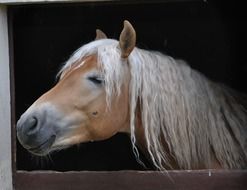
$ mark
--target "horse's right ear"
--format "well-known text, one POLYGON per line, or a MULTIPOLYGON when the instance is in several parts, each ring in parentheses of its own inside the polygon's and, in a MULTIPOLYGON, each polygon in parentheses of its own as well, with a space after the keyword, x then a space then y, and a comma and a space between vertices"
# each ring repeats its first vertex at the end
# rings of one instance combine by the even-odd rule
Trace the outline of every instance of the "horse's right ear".
POLYGON ((120 35, 119 40, 119 44, 121 51, 121 57, 123 58, 127 58, 134 48, 136 44, 136 33, 132 25, 126 20, 124 22, 124 27, 120 35))
POLYGON ((107 39, 107 37, 105 33, 98 29, 96 29, 96 35, 95 40, 103 39, 107 39))

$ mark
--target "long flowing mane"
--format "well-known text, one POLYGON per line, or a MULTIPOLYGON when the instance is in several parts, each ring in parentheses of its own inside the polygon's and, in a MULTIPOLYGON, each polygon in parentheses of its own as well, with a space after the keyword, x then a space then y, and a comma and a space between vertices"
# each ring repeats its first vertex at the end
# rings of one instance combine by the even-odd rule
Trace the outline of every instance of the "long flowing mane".
POLYGON ((129 98, 130 112, 130 118, 131 140, 137 156, 135 126, 136 113, 139 107, 142 120, 142 126, 144 129, 147 148, 150 157, 157 169, 165 170, 164 165, 170 166, 170 161, 167 150, 164 149, 164 139, 169 149, 169 153, 174 157, 180 168, 184 168, 188 169, 201 166, 210 168, 213 159, 217 159, 224 168, 246 168, 247 160, 247 112, 244 106, 242 106, 236 98, 236 93, 232 90, 220 84, 214 83, 198 72, 190 68, 186 63, 160 53, 135 48, 127 60, 121 58, 117 40, 103 39, 94 41, 78 49, 67 62, 60 72, 69 67, 74 63, 86 56, 94 54, 98 54, 98 60, 105 78, 105 87, 107 95, 107 101, 110 106, 111 97, 120 94, 124 76, 122 71, 123 63, 128 61, 131 75, 129 87, 130 99, 129 98))

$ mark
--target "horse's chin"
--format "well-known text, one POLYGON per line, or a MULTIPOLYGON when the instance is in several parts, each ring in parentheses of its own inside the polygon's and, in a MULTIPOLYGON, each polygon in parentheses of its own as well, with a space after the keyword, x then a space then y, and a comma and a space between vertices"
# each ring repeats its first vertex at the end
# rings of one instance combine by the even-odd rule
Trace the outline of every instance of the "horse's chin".
POLYGON ((41 143, 37 146, 29 148, 27 148, 28 151, 33 154, 39 156, 44 156, 50 153, 51 152, 51 148, 54 142, 55 142, 56 136, 54 135, 53 134, 50 138, 41 143))

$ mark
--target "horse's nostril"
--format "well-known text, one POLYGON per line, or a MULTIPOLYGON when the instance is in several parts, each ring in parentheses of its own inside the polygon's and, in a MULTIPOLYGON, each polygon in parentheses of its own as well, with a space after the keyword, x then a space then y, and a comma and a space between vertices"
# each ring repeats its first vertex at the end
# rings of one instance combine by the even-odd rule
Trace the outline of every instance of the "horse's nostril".
POLYGON ((34 134, 39 131, 38 120, 36 117, 31 117, 26 124, 27 124, 26 129, 27 136, 28 135, 30 135, 34 134))

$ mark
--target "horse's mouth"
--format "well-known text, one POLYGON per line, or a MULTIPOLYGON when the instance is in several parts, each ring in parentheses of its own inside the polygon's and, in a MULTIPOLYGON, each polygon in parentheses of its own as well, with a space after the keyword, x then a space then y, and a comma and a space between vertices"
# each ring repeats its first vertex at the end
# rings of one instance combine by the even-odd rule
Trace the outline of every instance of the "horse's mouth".
POLYGON ((28 151, 36 155, 41 156, 42 156, 48 153, 50 148, 54 142, 56 138, 55 134, 54 136, 53 134, 51 137, 39 145, 35 147, 29 148, 28 151))

